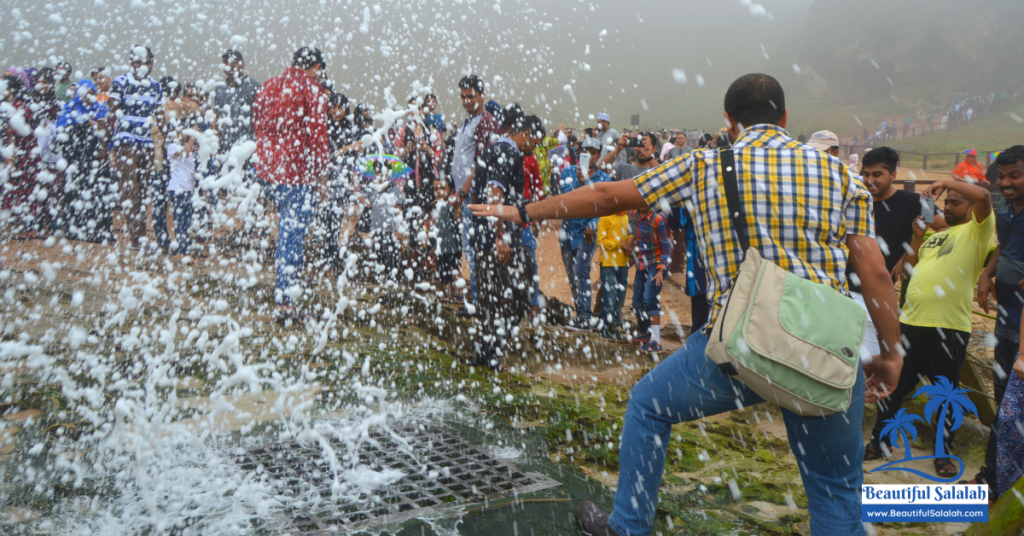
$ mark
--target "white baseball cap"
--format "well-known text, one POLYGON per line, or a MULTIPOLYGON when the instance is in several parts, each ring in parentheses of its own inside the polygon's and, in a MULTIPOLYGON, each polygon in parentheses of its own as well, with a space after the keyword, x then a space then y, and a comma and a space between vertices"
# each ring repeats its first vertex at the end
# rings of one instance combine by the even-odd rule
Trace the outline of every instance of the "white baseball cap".
POLYGON ((824 130, 813 133, 810 138, 805 144, 825 153, 831 148, 839 145, 839 140, 836 134, 830 131, 824 130))

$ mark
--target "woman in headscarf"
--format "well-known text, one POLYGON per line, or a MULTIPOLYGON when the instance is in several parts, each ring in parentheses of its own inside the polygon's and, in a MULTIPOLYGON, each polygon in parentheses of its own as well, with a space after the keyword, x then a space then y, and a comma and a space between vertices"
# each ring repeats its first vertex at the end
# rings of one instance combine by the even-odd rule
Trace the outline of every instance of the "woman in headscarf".
POLYGON ((44 216, 47 222, 47 229, 51 234, 60 230, 61 209, 61 198, 63 190, 63 175, 58 169, 57 165, 61 157, 56 138, 56 123, 60 112, 64 104, 56 97, 55 88, 56 82, 54 68, 44 67, 35 72, 33 79, 32 101, 30 106, 35 122, 35 134, 41 163, 37 179, 42 188, 46 190, 46 209, 44 216))
POLYGON ((115 240, 112 229, 112 212, 119 200, 116 184, 111 178, 106 144, 98 121, 107 116, 107 106, 96 103, 96 85, 90 80, 86 79, 78 82, 74 96, 64 107, 57 120, 57 127, 63 155, 68 164, 65 173, 65 185, 62 203, 64 215, 63 224, 65 236, 71 239, 100 243, 113 244, 115 240))
POLYGON ((955 180, 962 181, 966 181, 983 185, 987 185, 988 181, 984 171, 977 161, 978 152, 973 148, 964 152, 966 158, 956 166, 950 176, 955 180))
POLYGON ((40 162, 36 139, 34 135, 35 121, 31 109, 31 86, 24 69, 13 67, 7 70, 3 78, 2 90, 2 101, 6 104, 0 112, 3 121, 2 142, 5 147, 13 147, 14 154, 6 160, 0 175, 0 224, 14 239, 28 239, 39 238, 45 221, 45 204, 46 192, 41 189, 37 181, 40 162))
POLYGON ((698 148, 708 148, 710 143, 714 140, 713 136, 709 133, 704 133, 700 138, 698 144, 698 148))

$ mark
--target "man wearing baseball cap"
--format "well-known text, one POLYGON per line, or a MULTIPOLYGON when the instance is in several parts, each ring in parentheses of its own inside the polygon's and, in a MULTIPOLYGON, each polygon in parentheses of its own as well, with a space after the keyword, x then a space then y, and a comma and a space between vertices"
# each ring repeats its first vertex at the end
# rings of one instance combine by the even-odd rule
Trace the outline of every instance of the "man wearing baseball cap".
MULTIPOLYGON (((592 302, 590 278, 592 261, 596 245, 595 235, 600 218, 563 219, 562 226, 563 233, 559 233, 562 257, 572 292, 576 314, 574 321, 570 325, 570 329, 591 330, 592 302)), ((596 167, 601 154, 601 144, 598 138, 592 137, 582 141, 582 150, 589 154, 589 169, 583 171, 578 165, 568 166, 562 170, 559 186, 561 195, 588 185, 612 180, 607 174, 596 167)))
POLYGON ((837 158, 839 157, 839 139, 833 132, 826 130, 822 130, 812 134, 806 145, 810 146, 821 152, 828 154, 837 158))

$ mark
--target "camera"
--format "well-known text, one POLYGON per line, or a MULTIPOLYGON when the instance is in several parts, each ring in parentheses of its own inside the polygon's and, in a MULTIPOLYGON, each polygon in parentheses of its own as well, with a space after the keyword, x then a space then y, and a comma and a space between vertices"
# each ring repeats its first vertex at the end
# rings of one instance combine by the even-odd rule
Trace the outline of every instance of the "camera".
POLYGON ((631 136, 626 147, 629 148, 636 148, 643 147, 643 136, 637 135, 635 136, 631 136))

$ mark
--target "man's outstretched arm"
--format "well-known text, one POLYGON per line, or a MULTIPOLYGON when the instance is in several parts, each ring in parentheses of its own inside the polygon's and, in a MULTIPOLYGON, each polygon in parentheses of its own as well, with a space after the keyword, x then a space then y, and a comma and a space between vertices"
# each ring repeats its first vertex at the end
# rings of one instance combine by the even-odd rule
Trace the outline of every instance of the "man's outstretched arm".
POLYGON ((859 235, 847 235, 846 240, 850 252, 849 265, 860 281, 863 297, 870 317, 875 326, 881 348, 881 355, 875 356, 870 364, 865 364, 866 384, 865 403, 873 403, 886 398, 895 388, 902 370, 903 356, 900 334, 898 300, 881 251, 875 239, 859 235))
MULTIPOLYGON (((526 209, 531 221, 551 219, 593 218, 616 214, 626 210, 639 209, 648 206, 633 180, 598 183, 580 188, 566 194, 546 199, 537 203, 527 204, 526 209)), ((495 217, 519 224, 524 223, 521 219, 518 208, 512 206, 473 204, 468 207, 476 217, 495 217)))

